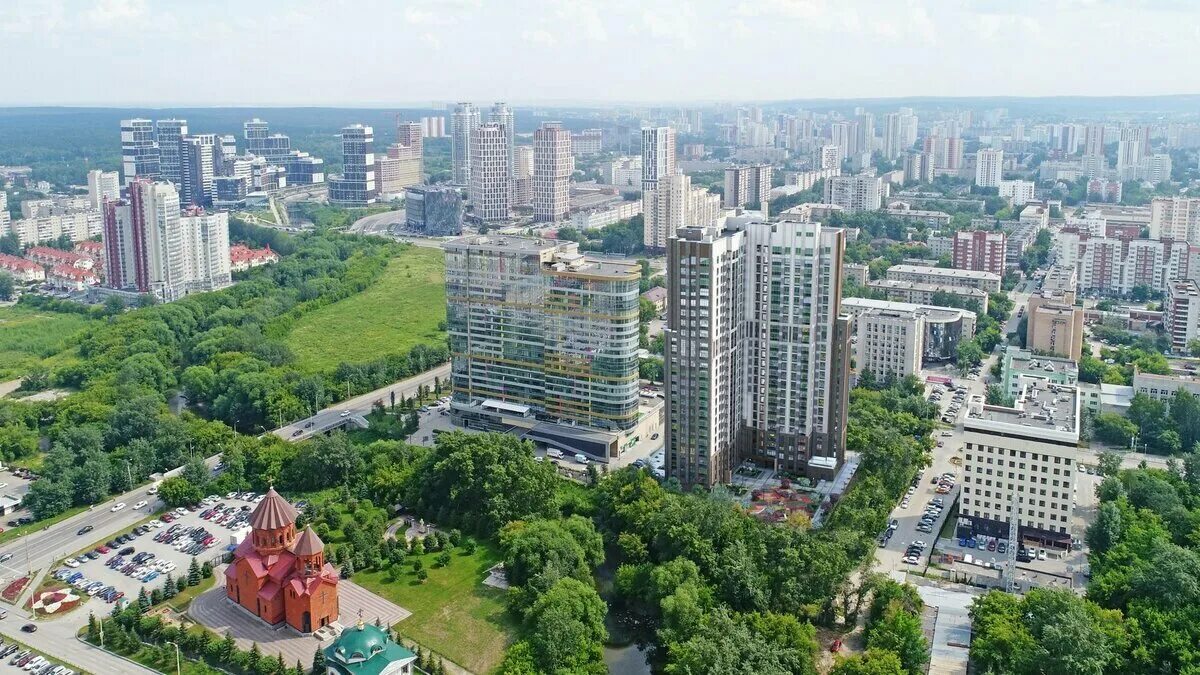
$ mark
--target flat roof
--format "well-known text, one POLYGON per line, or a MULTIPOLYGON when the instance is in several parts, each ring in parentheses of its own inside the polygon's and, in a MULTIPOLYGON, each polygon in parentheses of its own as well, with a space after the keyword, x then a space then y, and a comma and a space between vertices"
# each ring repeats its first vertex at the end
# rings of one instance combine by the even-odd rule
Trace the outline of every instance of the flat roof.
POLYGON ((1000 276, 993 273, 982 271, 942 268, 936 267, 901 264, 890 267, 887 271, 889 273, 894 272, 908 274, 926 274, 942 276, 948 276, 1000 281, 1000 276))
POLYGON ((527 405, 516 404, 510 403, 496 399, 486 399, 481 403, 481 407, 492 408, 497 410, 515 413, 523 415, 528 413, 531 408, 527 405))
POLYGON ((1014 369, 1039 373, 1044 372, 1048 376, 1053 373, 1060 373, 1066 371, 1077 377, 1078 369, 1076 362, 1070 359, 1059 357, 1038 356, 1027 350, 1016 349, 1012 351, 1013 356, 1010 361, 1014 369))
POLYGON ((931 292, 946 292, 961 296, 966 295, 975 296, 981 299, 985 299, 989 296, 986 291, 974 287, 960 286, 953 285, 889 279, 879 279, 877 280, 870 280, 866 283, 869 287, 884 288, 890 288, 931 292))
POLYGON ((864 298, 851 297, 842 299, 841 304, 844 309, 848 309, 856 313, 868 310, 894 311, 951 316, 958 318, 969 315, 972 319, 976 318, 976 314, 970 310, 929 305, 864 298))
POLYGON ((1019 392, 1013 407, 986 405, 972 405, 963 426, 971 430, 1004 435, 1021 435, 1058 444, 1078 442, 1080 398, 1076 387, 1072 385, 1057 385, 1040 378, 1018 375, 1019 392))

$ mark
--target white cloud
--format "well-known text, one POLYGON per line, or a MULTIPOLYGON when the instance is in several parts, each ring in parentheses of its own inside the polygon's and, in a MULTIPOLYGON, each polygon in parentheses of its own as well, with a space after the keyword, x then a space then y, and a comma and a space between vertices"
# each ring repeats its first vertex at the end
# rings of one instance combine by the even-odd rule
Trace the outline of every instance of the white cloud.
POLYGON ((129 25, 135 23, 139 23, 148 17, 147 6, 145 0, 98 0, 85 15, 88 23, 101 28, 120 25, 129 25))
POLYGON ((442 44, 440 39, 434 34, 430 32, 425 32, 420 36, 423 42, 432 49, 437 50, 441 48, 442 44))
POLYGON ((62 24, 65 13, 61 1, 57 0, 8 0, 0 5, 0 34, 33 34, 52 35, 62 24))
POLYGON ((526 42, 547 47, 554 47, 557 43, 557 39, 550 32, 543 29, 530 29, 522 32, 521 37, 524 42, 526 42))
POLYGON ((601 42, 607 41, 608 35, 604 22, 601 18, 598 8, 588 0, 567 0, 559 3, 556 12, 558 19, 566 24, 572 32, 592 41, 601 42))

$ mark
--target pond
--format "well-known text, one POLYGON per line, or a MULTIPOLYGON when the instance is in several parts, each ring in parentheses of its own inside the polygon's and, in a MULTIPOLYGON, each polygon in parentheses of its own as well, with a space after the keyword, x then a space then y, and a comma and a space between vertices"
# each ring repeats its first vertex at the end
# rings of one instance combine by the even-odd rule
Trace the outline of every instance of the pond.
POLYGON ((603 651, 604 661, 610 673, 625 675, 650 675, 651 670, 646 660, 644 651, 635 644, 630 644, 623 646, 604 646, 603 651))

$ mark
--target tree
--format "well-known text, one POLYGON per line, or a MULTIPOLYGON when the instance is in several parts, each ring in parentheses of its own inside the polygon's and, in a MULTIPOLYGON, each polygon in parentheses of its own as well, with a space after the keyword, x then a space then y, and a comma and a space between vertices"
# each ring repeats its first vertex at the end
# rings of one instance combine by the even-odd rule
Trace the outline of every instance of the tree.
POLYGON ((449 552, 444 551, 438 555, 436 559, 436 563, 438 567, 445 567, 449 565, 451 560, 451 557, 449 552))
POLYGON ((8 272, 0 272, 0 300, 8 301, 12 299, 14 294, 15 286, 13 278, 8 272))
POLYGON ((151 608, 151 599, 144 586, 141 586, 137 597, 136 606, 138 610, 139 614, 144 614, 151 608))
POLYGON ((986 403, 989 405, 1012 407, 1015 403, 1013 397, 1003 390, 999 385, 992 384, 987 386, 986 391, 986 403))
POLYGON ((159 487, 159 497, 168 507, 176 507, 194 504, 203 499, 203 495, 199 487, 195 485, 185 478, 177 476, 163 480, 159 487))
POLYGON ((202 576, 202 572, 196 557, 193 555, 189 564, 188 573, 187 577, 189 586, 195 586, 200 583, 202 576))
POLYGON ((170 572, 168 572, 163 585, 163 595, 164 599, 170 599, 175 597, 178 591, 177 585, 173 576, 170 572))
POLYGON ((87 636, 88 642, 98 643, 99 639, 99 623, 94 614, 95 613, 89 612, 88 619, 87 636))
POLYGON ((927 659, 928 646, 923 634, 919 615, 905 610, 893 603, 876 623, 868 628, 867 637, 867 648, 894 652, 899 657, 905 671, 911 675, 919 674, 927 659))
POLYGON ((1101 476, 1115 476, 1119 473, 1122 461, 1121 454, 1111 451, 1105 451, 1100 453, 1098 457, 1097 470, 1101 476))
POLYGON ((246 665, 248 671, 257 671, 262 658, 262 654, 257 642, 253 642, 251 648, 247 654, 246 665))
POLYGON ((326 675, 326 671, 327 669, 325 656, 321 648, 317 647, 314 654, 311 671, 312 675, 326 675))
POLYGON ((837 657, 830 675, 904 675, 905 671, 898 656, 892 652, 875 649, 870 649, 863 654, 837 657))
POLYGON ((542 672, 578 671, 602 663, 601 645, 608 635, 603 623, 607 607, 591 585, 572 578, 566 578, 558 581, 536 600, 525 615, 526 630, 535 663, 542 672))
POLYGON ((960 343, 957 350, 957 366, 961 373, 965 374, 973 367, 981 363, 983 358, 983 351, 979 344, 974 340, 967 340, 960 343))
POLYGON ((416 578, 423 584, 427 580, 428 576, 428 571, 423 568, 416 571, 416 578))
POLYGON ((1103 412, 1095 416, 1094 423, 1095 437, 1102 442, 1119 447, 1126 446, 1137 433, 1137 426, 1131 421, 1117 413, 1103 412))

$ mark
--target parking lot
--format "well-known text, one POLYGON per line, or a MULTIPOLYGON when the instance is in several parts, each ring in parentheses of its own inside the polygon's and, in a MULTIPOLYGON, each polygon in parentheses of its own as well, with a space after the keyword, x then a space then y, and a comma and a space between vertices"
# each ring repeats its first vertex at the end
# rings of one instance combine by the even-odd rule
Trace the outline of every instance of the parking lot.
POLYGON ((19 672, 23 670, 34 675, 74 675, 75 671, 39 655, 13 642, 0 640, 0 672, 19 672))
POLYGON ((109 540, 96 542, 88 553, 64 560, 63 565, 53 571, 55 578, 65 581, 104 602, 132 601, 144 585, 148 591, 161 586, 169 573, 175 578, 186 576, 193 555, 201 563, 217 557, 229 547, 239 531, 248 527, 248 520, 253 507, 262 496, 249 493, 232 494, 223 496, 210 495, 199 505, 163 513, 132 531, 109 540))

